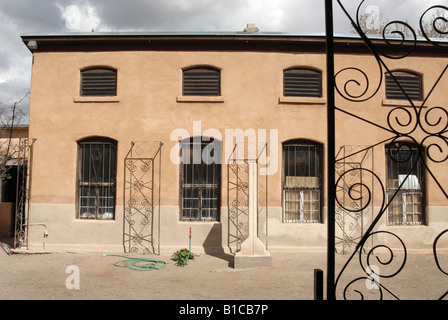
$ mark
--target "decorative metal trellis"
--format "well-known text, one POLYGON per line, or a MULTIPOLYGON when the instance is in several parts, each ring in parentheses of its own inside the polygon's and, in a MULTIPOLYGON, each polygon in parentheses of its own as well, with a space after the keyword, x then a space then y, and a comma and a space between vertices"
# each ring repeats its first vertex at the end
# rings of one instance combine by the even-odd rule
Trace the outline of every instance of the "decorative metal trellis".
MULTIPOLYGON (((408 251, 404 242, 396 232, 375 229, 381 218, 385 216, 392 202, 402 189, 411 172, 409 171, 394 193, 388 197, 385 186, 380 176, 371 169, 360 167, 352 167, 336 174, 337 167, 335 150, 336 140, 335 134, 336 130, 335 113, 343 114, 386 133, 389 138, 374 143, 362 150, 367 150, 386 145, 393 145, 398 149, 407 149, 409 142, 418 146, 418 156, 428 176, 436 185, 444 197, 448 200, 448 194, 431 165, 447 164, 448 156, 448 107, 431 106, 430 98, 443 79, 447 77, 448 64, 441 70, 439 76, 422 101, 417 102, 411 98, 391 71, 389 63, 392 59, 396 64, 413 54, 420 42, 439 50, 446 55, 447 42, 440 41, 429 35, 435 33, 444 36, 448 33, 441 26, 447 24, 448 7, 439 5, 428 8, 420 17, 420 33, 423 37, 422 41, 418 41, 416 31, 406 22, 397 20, 388 23, 385 27, 381 39, 372 40, 367 36, 360 23, 360 13, 366 1, 362 0, 357 7, 356 16, 352 17, 340 0, 325 0, 326 18, 327 61, 328 139, 328 202, 327 299, 348 298, 350 290, 361 298, 365 298, 366 286, 357 286, 360 282, 364 284, 368 281, 372 283, 378 296, 383 299, 386 293, 394 298, 400 299, 382 280, 397 278, 406 264, 408 251), (365 71, 353 66, 349 66, 335 72, 333 18, 333 2, 337 4, 360 37, 378 65, 379 75, 370 79, 365 71), (360 213, 374 202, 372 184, 381 202, 375 208, 372 222, 367 226, 349 257, 336 275, 335 261, 336 235, 336 211, 341 210, 360 213), (340 106, 336 106, 336 96, 340 105, 346 102, 363 104, 370 101, 378 92, 384 82, 384 74, 389 74, 405 96, 410 108, 397 105, 385 113, 385 125, 372 121, 361 114, 340 106), (374 183, 368 184, 356 179, 348 185, 346 177, 360 173, 374 183), (359 277, 347 271, 350 263, 356 264, 355 256, 359 257, 359 277), (371 268, 372 260, 382 268, 393 267, 386 273, 371 268), (355 77, 341 77, 348 72, 352 72, 361 77, 362 81, 355 77), (378 252, 386 253, 387 259, 377 257, 378 252), (369 248, 367 244, 375 237, 375 245, 369 248), (424 23, 430 14, 434 14, 429 23, 424 23), (361 92, 356 93, 352 91, 354 85, 361 92), (343 283, 342 277, 351 279, 343 283), (381 242, 390 237, 390 242, 381 242), (378 44, 378 40, 382 42, 381 48, 378 44)), ((448 274, 440 263, 438 250, 441 238, 448 234, 448 230, 442 230, 435 238, 433 244, 434 260, 442 276, 448 274)), ((386 147, 386 151, 393 161, 403 163, 411 160, 394 158, 390 148, 386 147)), ((447 292, 440 292, 440 299, 446 298, 447 292)), ((411 164, 411 171, 417 164, 411 164)), ((354 153, 345 156, 351 157, 354 153)))
MULTIPOLYGON (((373 201, 367 207, 363 202, 363 189, 359 188, 353 191, 361 201, 352 201, 347 195, 349 186, 358 185, 358 186, 367 185, 373 194, 374 186, 371 177, 366 177, 362 169, 366 169, 373 170, 373 148, 367 148, 363 146, 342 146, 336 156, 336 175, 341 178, 341 184, 337 186, 336 193, 342 199, 343 203, 341 206, 336 206, 335 218, 336 220, 336 249, 337 253, 345 254, 352 253, 361 239, 365 229, 372 221, 373 211, 373 201), (349 170, 351 174, 345 174, 349 170)), ((373 239, 371 239, 368 247, 372 247, 373 239)), ((367 242, 363 247, 367 250, 367 242)))
POLYGON ((36 139, 20 138, 14 147, 16 150, 14 151, 15 159, 11 161, 16 168, 17 172, 15 217, 14 240, 14 248, 21 248, 23 247, 28 248, 28 238, 30 215, 30 208, 29 204, 31 188, 31 172, 32 166, 33 146, 36 139))
POLYGON ((153 253, 160 254, 160 199, 161 165, 161 150, 163 143, 158 142, 131 142, 131 147, 124 161, 124 179, 125 183, 124 188, 124 250, 128 253, 136 253, 140 252, 146 254, 153 253))
POLYGON ((266 151, 267 145, 264 143, 237 143, 227 161, 227 176, 228 180, 227 193, 228 216, 229 222, 228 242, 229 248, 234 252, 238 251, 241 247, 241 243, 248 238, 249 226, 248 212, 249 208, 249 198, 248 194, 249 188, 249 161, 257 162, 258 168, 257 190, 258 198, 257 202, 258 237, 265 245, 268 249, 268 191, 267 184, 268 174, 262 175, 260 173, 266 163, 266 151))

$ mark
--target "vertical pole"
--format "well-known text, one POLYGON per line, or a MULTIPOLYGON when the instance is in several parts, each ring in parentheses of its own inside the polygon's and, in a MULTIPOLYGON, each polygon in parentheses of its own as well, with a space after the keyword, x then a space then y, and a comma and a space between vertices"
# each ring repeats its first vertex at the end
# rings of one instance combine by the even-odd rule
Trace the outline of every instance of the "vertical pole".
POLYGON ((335 300, 335 105, 334 82, 334 45, 333 22, 333 0, 325 0, 326 35, 326 50, 327 72, 327 160, 328 183, 327 194, 327 215, 328 219, 327 224, 327 300, 335 300))
MULTIPOLYGON (((136 142, 131 141, 130 157, 129 180, 129 209, 128 214, 129 212, 128 223, 128 249, 130 253, 131 245, 131 234, 132 230, 131 221, 133 212, 131 211, 133 210, 132 205, 132 192, 133 180, 132 182, 133 174, 132 170, 133 166, 133 150, 135 143, 136 142)), ((126 214, 126 213, 127 212, 123 213, 126 214)))
POLYGON ((249 255, 255 255, 255 241, 258 235, 258 225, 257 221, 258 205, 258 188, 257 173, 258 175, 257 162, 254 160, 249 160, 248 163, 249 168, 248 169, 248 212, 249 220, 248 218, 249 230, 249 236, 247 240, 250 241, 249 255))
POLYGON ((314 272, 314 300, 321 301, 319 300, 323 300, 323 271, 320 269, 315 269, 314 272))
POLYGON ((161 203, 161 172, 162 168, 161 165, 162 161, 161 156, 162 158, 162 152, 161 147, 162 149, 163 143, 161 142, 159 142, 159 152, 158 150, 159 158, 159 164, 158 183, 158 200, 157 198, 158 204, 158 251, 158 255, 162 254, 161 253, 160 248, 160 236, 161 228, 160 221, 160 217, 161 211, 160 213, 161 203))
POLYGON ((151 217, 151 227, 150 225, 151 231, 151 246, 153 251, 155 250, 154 243, 154 220, 155 222, 154 215, 155 209, 154 200, 154 196, 155 180, 154 182, 155 174, 155 168, 154 168, 156 160, 157 152, 159 151, 156 151, 156 152, 152 158, 151 159, 151 154, 148 155, 149 159, 148 160, 150 164, 151 162, 151 175, 152 173, 151 180, 151 207, 152 212, 151 217))
POLYGON ((32 186, 32 171, 33 157, 33 153, 34 143, 36 139, 31 139, 31 144, 29 143, 29 139, 26 139, 27 145, 27 147, 28 157, 26 157, 27 154, 25 152, 25 159, 29 159, 28 160, 26 168, 26 177, 25 184, 26 182, 26 187, 25 191, 27 191, 26 203, 27 207, 26 212, 27 212, 26 217, 26 246, 28 250, 29 248, 29 226, 31 221, 30 218, 30 205, 32 186))

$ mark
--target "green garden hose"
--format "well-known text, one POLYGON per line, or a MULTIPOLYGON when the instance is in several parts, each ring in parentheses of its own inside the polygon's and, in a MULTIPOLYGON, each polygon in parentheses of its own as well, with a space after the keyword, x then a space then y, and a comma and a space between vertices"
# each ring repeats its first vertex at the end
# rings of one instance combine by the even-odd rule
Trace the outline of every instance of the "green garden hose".
POLYGON ((187 257, 184 261, 184 263, 190 258, 191 252, 191 228, 190 226, 189 241, 189 253, 187 257))
POLYGON ((149 258, 133 258, 121 255, 107 254, 104 256, 113 256, 126 258, 126 259, 118 262, 113 265, 120 267, 125 267, 133 270, 144 271, 158 270, 162 269, 166 266, 167 262, 162 261, 149 258), (145 264, 140 264, 143 263, 145 264))
MULTIPOLYGON (((110 254, 106 254, 102 256, 112 256, 126 258, 126 259, 115 263, 114 265, 118 267, 125 267, 133 270, 144 271, 159 270, 164 268, 168 264, 174 264, 172 263, 168 263, 164 261, 148 258, 134 258, 126 256, 120 255, 110 254)), ((184 263, 190 258, 191 252, 191 229, 190 227, 189 242, 189 252, 187 257, 184 261, 184 263)))

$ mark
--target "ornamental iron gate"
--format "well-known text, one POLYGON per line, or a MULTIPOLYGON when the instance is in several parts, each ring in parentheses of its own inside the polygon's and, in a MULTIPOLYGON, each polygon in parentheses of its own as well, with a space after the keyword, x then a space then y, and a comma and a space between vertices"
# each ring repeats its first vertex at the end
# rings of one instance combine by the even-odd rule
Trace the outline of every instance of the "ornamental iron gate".
POLYGON ((160 202, 161 156, 161 149, 163 144, 160 142, 131 142, 131 147, 124 161, 125 170, 124 174, 125 178, 124 193, 124 237, 123 241, 125 253, 142 253, 146 254, 151 253, 160 254, 160 202))
MULTIPOLYGON (((427 92, 423 94, 420 101, 415 98, 412 86, 412 77, 402 78, 392 70, 407 68, 406 59, 414 54, 418 46, 423 46, 438 55, 446 55, 448 42, 433 38, 434 34, 446 37, 448 7, 439 5, 430 7, 419 17, 421 41, 417 39, 417 33, 407 22, 396 20, 385 24, 381 37, 373 38, 368 36, 363 23, 362 11, 367 5, 365 0, 360 1, 356 11, 356 16, 352 17, 340 0, 325 0, 327 52, 327 75, 328 175, 328 199, 327 300, 337 299, 370 298, 373 292, 376 299, 399 299, 393 288, 392 281, 400 276, 408 260, 409 250, 401 237, 400 228, 393 228, 394 232, 382 228, 378 229, 379 221, 394 214, 394 209, 402 213, 397 216, 399 223, 410 224, 425 224, 420 211, 425 209, 422 186, 429 181, 435 185, 444 198, 448 200, 447 186, 443 186, 436 173, 445 171, 448 157, 448 106, 432 105, 431 98, 448 76, 448 64, 438 72, 438 77, 427 92), (364 70, 352 65, 335 70, 335 42, 333 28, 333 3, 339 7, 361 39, 373 63, 377 68, 377 75, 370 74, 372 69, 364 70), (336 121, 336 116, 345 117, 381 132, 385 138, 361 148, 347 149, 344 155, 336 155, 336 127, 345 125, 336 121), (359 218, 364 210, 373 210, 371 219, 356 240, 350 236, 349 257, 342 262, 340 270, 336 271, 336 243, 342 239, 336 236, 336 227, 342 214, 348 213, 359 218), (386 80, 395 88, 393 94, 401 96, 409 105, 392 104, 389 109, 383 108, 385 117, 379 122, 366 118, 362 113, 362 108, 352 108, 372 103, 386 80), (388 177, 386 183, 373 168, 360 165, 362 161, 348 165, 352 158, 378 149, 385 151, 389 166, 396 169, 386 173, 388 177), (368 291, 366 280, 375 290, 368 291), (420 173, 420 167, 425 174, 420 173)), ((441 223, 433 242, 434 261, 441 277, 448 275, 447 269, 439 262, 442 239, 448 236, 446 224, 441 223)), ((316 272, 316 299, 323 299, 323 291, 317 283, 324 280, 320 272, 316 272)), ((437 293, 435 298, 443 299, 448 295, 448 291, 437 293)), ((348 240, 344 232, 343 241, 348 240)))

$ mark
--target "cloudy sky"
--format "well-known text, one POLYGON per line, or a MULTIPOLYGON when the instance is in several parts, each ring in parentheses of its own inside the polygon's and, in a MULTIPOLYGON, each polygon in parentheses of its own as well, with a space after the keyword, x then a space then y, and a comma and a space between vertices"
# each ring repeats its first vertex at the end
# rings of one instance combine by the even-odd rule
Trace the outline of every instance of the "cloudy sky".
MULTIPOLYGON (((98 32, 130 31, 174 31, 179 32, 222 31, 231 32, 242 31, 247 23, 255 23, 261 32, 312 33, 324 34, 325 29, 324 0, 110 0, 0 0, 0 105, 11 105, 22 98, 29 91, 32 55, 21 41, 20 34, 38 34, 80 32, 89 32, 93 29, 98 32), (76 10, 79 20, 70 19, 76 10)), ((414 25, 426 9, 437 4, 448 6, 448 0, 366 0, 361 8, 361 13, 379 9, 386 20, 403 19, 414 25)), ((334 1, 335 33, 342 34, 350 32, 348 20, 334 1)), ((353 17, 360 0, 341 0, 353 17)), ((24 98, 20 105, 27 113, 30 98, 24 98)))

